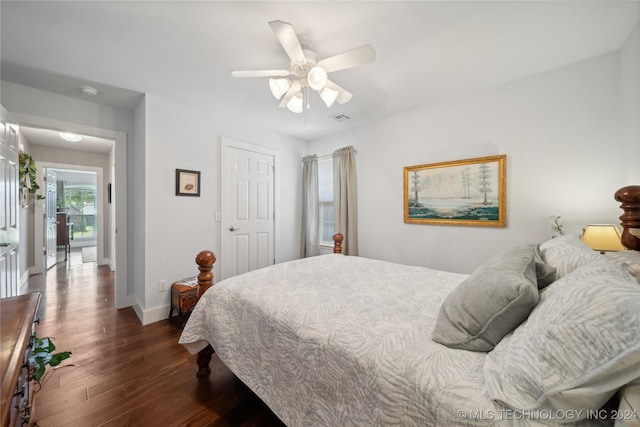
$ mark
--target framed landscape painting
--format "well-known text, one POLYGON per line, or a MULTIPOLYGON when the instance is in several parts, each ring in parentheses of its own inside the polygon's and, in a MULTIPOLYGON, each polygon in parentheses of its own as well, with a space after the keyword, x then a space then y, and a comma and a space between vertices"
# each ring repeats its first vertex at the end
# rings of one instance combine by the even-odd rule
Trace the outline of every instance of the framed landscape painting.
POLYGON ((404 223, 478 226, 506 227, 506 155, 493 156, 405 167, 404 172, 404 223))

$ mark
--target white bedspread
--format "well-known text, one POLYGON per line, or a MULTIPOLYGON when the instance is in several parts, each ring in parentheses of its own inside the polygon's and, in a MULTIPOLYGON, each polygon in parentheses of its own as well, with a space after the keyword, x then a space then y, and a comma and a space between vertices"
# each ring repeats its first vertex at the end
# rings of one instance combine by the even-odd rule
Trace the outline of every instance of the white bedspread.
POLYGON ((458 274, 340 255, 325 255, 276 265, 222 281, 206 292, 191 315, 179 341, 193 354, 211 343, 221 360, 289 426, 428 426, 537 425, 527 415, 512 411, 490 400, 484 387, 483 366, 486 354, 449 348, 433 342, 430 338, 440 305, 448 293, 467 276, 458 274))

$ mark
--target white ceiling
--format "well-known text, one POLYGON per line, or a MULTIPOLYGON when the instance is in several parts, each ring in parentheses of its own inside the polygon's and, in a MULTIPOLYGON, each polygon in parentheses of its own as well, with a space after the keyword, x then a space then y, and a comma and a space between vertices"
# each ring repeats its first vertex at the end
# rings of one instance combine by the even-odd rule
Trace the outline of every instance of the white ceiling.
POLYGON ((24 126, 20 126, 20 132, 30 145, 43 146, 51 148, 79 151, 100 154, 107 154, 114 148, 115 141, 91 136, 83 135, 81 140, 74 142, 65 140, 60 137, 58 131, 48 129, 36 128, 24 126))
POLYGON ((272 129, 307 141, 406 110, 460 96, 620 49, 640 17, 640 1, 366 1, 342 2, 281 1, 232 2, 210 1, 106 1, 1 1, 1 79, 82 99, 79 86, 86 83, 101 90, 94 101, 133 110, 143 92, 181 103, 229 121, 272 129), (291 23, 299 34, 312 36, 319 60, 368 43, 377 51, 376 63, 330 74, 331 79, 355 95, 351 102, 326 108, 317 95, 312 95, 311 109, 300 116, 280 108, 268 89, 267 78, 235 79, 230 76, 231 70, 288 69, 288 58, 267 23, 275 18, 291 23), (342 112, 352 119, 338 123, 328 117, 342 112))

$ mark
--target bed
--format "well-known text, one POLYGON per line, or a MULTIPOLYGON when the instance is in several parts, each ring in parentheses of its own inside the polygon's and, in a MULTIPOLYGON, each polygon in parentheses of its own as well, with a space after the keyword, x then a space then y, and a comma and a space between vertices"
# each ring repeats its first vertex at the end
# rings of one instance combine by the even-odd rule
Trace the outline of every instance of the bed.
POLYGON ((640 226, 640 185, 619 189, 615 195, 623 210, 621 242, 630 250, 603 255, 584 245, 576 235, 561 236, 541 243, 508 248, 466 275, 339 254, 342 235, 335 236, 336 253, 278 264, 221 281, 207 290, 212 283, 211 267, 215 259, 211 252, 202 252, 196 259, 200 269, 201 296, 178 341, 191 353, 198 353, 198 376, 207 376, 213 351, 288 426, 446 426, 637 425, 636 405, 640 388, 640 330, 640 239, 632 231, 640 226))

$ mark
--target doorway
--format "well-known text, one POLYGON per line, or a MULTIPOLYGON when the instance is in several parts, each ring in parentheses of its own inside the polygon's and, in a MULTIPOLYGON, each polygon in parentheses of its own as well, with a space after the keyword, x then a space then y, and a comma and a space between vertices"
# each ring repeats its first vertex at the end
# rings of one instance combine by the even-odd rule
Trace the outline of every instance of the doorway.
MULTIPOLYGON (((63 169, 48 167, 45 173, 47 177, 47 199, 45 203, 47 207, 46 220, 47 231, 46 235, 47 269, 51 266, 49 260, 53 257, 55 262, 68 260, 72 248, 81 250, 83 262, 98 262, 97 250, 98 246, 98 236, 108 242, 108 236, 104 235, 101 225, 109 222, 109 218, 100 218, 101 212, 105 211, 98 202, 99 197, 98 175, 96 171, 81 169, 63 169), (49 232, 52 215, 54 232, 49 232)), ((104 195, 99 198, 104 200, 104 195)), ((108 243, 102 247, 111 245, 108 243)))
MULTIPOLYGON (((85 150, 97 144, 86 144, 98 140, 109 141, 110 148, 105 151, 108 158, 107 164, 100 168, 98 174, 98 204, 105 207, 105 212, 96 219, 109 218, 109 223, 98 227, 98 249, 102 248, 99 232, 102 228, 111 241, 103 247, 102 259, 109 260, 111 269, 118 267, 115 271, 115 307, 121 308, 133 305, 132 289, 128 286, 128 259, 127 184, 127 135, 122 132, 24 114, 15 114, 21 130, 35 129, 48 132, 56 136, 60 133, 56 130, 71 129, 82 135, 90 135, 80 144, 85 150), (108 184, 111 184, 110 202, 103 203, 102 199, 108 196, 108 184)), ((77 150, 73 152, 53 149, 46 155, 39 154, 33 158, 47 161, 36 161, 37 170, 47 167, 66 169, 78 168, 77 164, 91 164, 95 161, 78 162, 78 152, 83 152, 90 157, 94 157, 91 152, 77 150), (76 164, 67 164, 71 160, 76 164)), ((40 257, 44 248, 44 237, 43 221, 33 221, 33 233, 28 237, 33 244, 29 251, 36 257, 30 264, 30 275, 44 272, 43 258, 40 257)), ((34 217, 42 218, 44 214, 44 204, 40 201, 35 204, 34 217)), ((29 151, 36 155, 36 145, 27 137, 29 151)), ((41 172, 38 177, 40 187, 45 188, 41 172)), ((84 166, 80 168, 94 170, 91 167, 84 166)), ((47 142, 48 148, 52 148, 47 142)))
MULTIPOLYGON (((109 216, 109 209, 104 204, 105 191, 100 190, 105 187, 102 168, 45 162, 37 162, 38 169, 46 171, 47 180, 52 171, 56 176, 56 189, 54 202, 47 199, 35 205, 35 218, 44 218, 44 221, 34 221, 34 247, 44 247, 43 256, 37 256, 34 262, 34 268, 39 272, 45 271, 49 267, 46 262, 49 244, 55 240, 58 253, 62 251, 65 245, 68 252, 73 247, 96 246, 96 260, 98 265, 109 264, 109 260, 104 256, 110 252, 103 248, 110 247, 112 243, 105 234, 105 225, 110 223, 109 219, 104 217, 109 216), (50 231, 46 229, 48 225, 46 207, 55 206, 56 226, 56 233, 52 236, 50 231), (68 237, 68 242, 63 238, 65 232, 68 237), (57 229, 60 225, 64 229, 57 229), (91 190, 95 184, 95 190, 91 190)), ((57 255, 58 261, 65 257, 57 255)))

